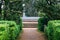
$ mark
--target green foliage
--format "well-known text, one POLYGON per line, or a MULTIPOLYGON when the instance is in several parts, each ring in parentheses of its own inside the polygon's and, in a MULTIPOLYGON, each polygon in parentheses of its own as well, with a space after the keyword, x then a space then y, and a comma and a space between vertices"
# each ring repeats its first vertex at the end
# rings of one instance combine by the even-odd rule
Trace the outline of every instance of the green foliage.
POLYGON ((20 17, 20 22, 19 27, 20 25, 20 30, 22 30, 22 24, 23 26, 22 21, 22 19, 20 17))
POLYGON ((49 19, 53 20, 58 19, 60 19, 60 14, 59 9, 60 11, 60 5, 59 0, 37 0, 37 4, 36 2, 35 6, 39 12, 41 10, 43 12, 49 17, 49 19))
MULTIPOLYGON (((22 8, 23 10, 22 5, 22 0, 3 0, 5 1, 4 5, 3 10, 1 10, 0 16, 0 20, 3 20, 14 21, 18 24, 20 24, 20 17, 22 14, 22 8), (12 6, 13 6, 13 7, 12 8, 12 6)), ((1 7, 1 6, 0 5, 0 7, 1 7)))
POLYGON ((60 40, 60 20, 53 20, 55 21, 50 21, 48 22, 48 26, 46 28, 45 32, 48 38, 48 40, 60 40))
MULTIPOLYGON (((0 21, 0 24, 2 24, 2 25, 0 25, 1 27, 0 28, 1 29, 0 32, 3 32, 4 30, 6 30, 6 31, 4 32, 5 34, 4 37, 5 37, 5 35, 9 35, 6 37, 7 40, 16 40, 16 39, 19 34, 21 32, 22 29, 22 27, 17 25, 14 21, 0 21), (6 29, 4 29, 5 28, 5 24, 8 24, 6 25, 6 29), (3 29, 2 26, 3 26, 3 29), (8 29, 8 30, 7 30, 8 29), (7 39, 8 38, 8 39, 7 39)), ((4 40, 4 38, 3 39, 0 38, 1 40, 4 40)), ((20 24, 21 24, 21 23, 20 24)), ((2 34, 3 35, 3 34, 2 34)))
POLYGON ((22 0, 19 1, 17 0, 16 1, 12 1, 12 3, 10 0, 10 11, 13 13, 14 12, 18 14, 22 14, 22 8, 23 10, 22 4, 22 0), (12 6, 13 6, 13 7, 12 8, 12 6))
POLYGON ((28 17, 38 17, 37 9, 35 9, 34 5, 36 1, 37 0, 24 0, 25 5, 26 3, 25 10, 25 15, 28 17))
POLYGON ((44 25, 47 25, 48 20, 46 19, 48 18, 43 17, 41 18, 39 18, 38 23, 38 30, 43 31, 44 31, 44 25))
POLYGON ((0 40, 9 40, 9 25, 7 24, 0 24, 0 40))
POLYGON ((39 11, 38 13, 39 17, 43 17, 47 15, 46 14, 42 12, 39 11))
POLYGON ((42 18, 38 20, 38 30, 43 31, 44 31, 43 19, 42 18))
MULTIPOLYGON (((5 1, 3 10, 1 11, 1 13, 0 13, 0 20, 4 20, 4 21, 0 21, 0 24, 8 24, 9 26, 8 27, 9 27, 9 30, 8 31, 10 32, 8 33, 9 37, 8 36, 6 38, 9 38, 9 39, 7 39, 7 40, 15 40, 19 34, 20 31, 22 30, 22 21, 21 21, 22 19, 20 17, 22 12, 22 0, 4 0, 5 1), (5 20, 7 20, 6 22, 5 20), (15 21, 15 22, 12 21, 15 21), (20 25, 18 26, 18 25, 20 25), (16 22, 16 23, 15 22, 16 22)), ((3 38, 3 35, 1 40, 6 40, 6 39, 3 38)), ((5 35, 7 35, 7 33, 5 35)), ((1 6, 0 7, 1 7, 1 6)), ((1 26, 1 25, 0 26, 1 26)))

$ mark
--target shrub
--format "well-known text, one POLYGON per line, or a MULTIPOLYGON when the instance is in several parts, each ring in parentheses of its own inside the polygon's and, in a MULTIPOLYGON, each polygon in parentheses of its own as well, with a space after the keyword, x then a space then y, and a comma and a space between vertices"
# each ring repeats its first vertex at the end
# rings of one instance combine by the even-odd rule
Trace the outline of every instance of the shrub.
POLYGON ((43 31, 44 30, 44 26, 42 22, 43 22, 43 21, 42 17, 41 20, 39 17, 38 24, 38 30, 43 31))
POLYGON ((47 26, 45 32, 48 37, 48 40, 60 40, 60 20, 55 20, 53 21, 49 21, 48 24, 48 28, 47 26))
POLYGON ((46 26, 44 31, 46 36, 48 37, 48 31, 49 33, 48 29, 49 31, 48 26, 47 28, 46 26))
POLYGON ((20 17, 20 25, 19 23, 20 27, 20 30, 22 30, 22 19, 20 17))
POLYGON ((44 18, 39 18, 38 21, 38 30, 43 31, 44 31, 44 25, 47 25, 48 20, 46 19, 48 18, 42 17, 44 18))
POLYGON ((0 40, 9 40, 9 25, 7 24, 0 24, 0 40))
POLYGON ((54 32, 53 36, 53 40, 60 40, 60 23, 55 23, 55 28, 53 28, 54 32))
POLYGON ((0 21, 0 24, 8 24, 9 26, 8 25, 9 29, 9 40, 15 40, 17 37, 19 35, 21 26, 19 24, 19 26, 13 21, 0 21))

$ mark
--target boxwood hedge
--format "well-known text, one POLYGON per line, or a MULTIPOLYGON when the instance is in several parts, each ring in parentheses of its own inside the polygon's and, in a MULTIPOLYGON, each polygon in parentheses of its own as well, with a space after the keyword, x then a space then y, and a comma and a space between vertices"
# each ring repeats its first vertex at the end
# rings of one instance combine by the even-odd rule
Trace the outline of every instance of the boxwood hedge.
POLYGON ((48 40, 60 40, 60 20, 53 20, 48 22, 48 26, 46 28, 45 32, 48 38, 48 40))
POLYGON ((0 24, 0 40, 9 40, 9 25, 7 24, 0 24))
POLYGON ((22 28, 21 26, 22 26, 22 23, 21 22, 19 26, 16 24, 16 22, 13 21, 0 21, 0 26, 1 26, 0 28, 1 30, 0 30, 1 32, 0 33, 2 33, 2 34, 0 34, 0 35, 2 35, 2 36, 0 36, 0 38, 1 40, 6 40, 7 39, 7 40, 16 40, 17 36, 18 36, 22 28), (4 38, 5 36, 4 35, 6 35, 6 38, 4 38), (6 27, 5 27, 5 24, 6 24, 6 27), (2 29, 1 27, 3 27, 2 29), (6 30, 5 32, 4 30, 6 30), (2 26, 1 25, 2 25, 2 26), (4 34, 3 34, 4 33, 4 34))

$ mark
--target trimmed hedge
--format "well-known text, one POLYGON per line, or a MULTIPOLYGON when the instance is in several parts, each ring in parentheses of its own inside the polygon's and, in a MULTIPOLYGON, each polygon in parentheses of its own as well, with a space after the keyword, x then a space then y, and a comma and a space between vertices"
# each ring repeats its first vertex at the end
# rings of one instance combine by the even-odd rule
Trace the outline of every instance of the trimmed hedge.
POLYGON ((0 24, 0 40, 9 40, 9 25, 7 24, 0 24))
POLYGON ((49 20, 48 25, 46 28, 45 32, 48 38, 48 40, 60 40, 60 20, 52 20, 54 21, 50 21, 49 20))
MULTIPOLYGON (((9 35, 9 37, 7 35, 6 39, 9 38, 8 40, 16 40, 17 37, 19 35, 20 31, 21 31, 22 27, 21 28, 22 24, 19 26, 14 21, 0 21, 0 24, 4 25, 3 27, 5 27, 5 24, 8 24, 6 25, 9 29, 8 29, 9 33, 7 33, 5 31, 6 35, 8 34, 9 35), (8 27, 7 25, 9 25, 8 27)), ((5 40, 4 38, 0 40, 5 40)), ((6 30, 7 30, 7 27, 6 30)), ((0 26, 1 26, 1 25, 0 26)))

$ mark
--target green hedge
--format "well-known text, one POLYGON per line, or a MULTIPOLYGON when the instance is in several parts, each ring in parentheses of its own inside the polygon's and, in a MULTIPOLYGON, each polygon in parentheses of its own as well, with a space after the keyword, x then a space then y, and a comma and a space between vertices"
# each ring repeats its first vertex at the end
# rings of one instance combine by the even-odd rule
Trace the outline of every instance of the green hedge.
POLYGON ((46 19, 48 18, 46 18, 42 17, 44 18, 39 18, 38 21, 38 30, 43 31, 44 31, 44 25, 47 25, 48 20, 46 19))
POLYGON ((7 24, 0 24, 0 40, 9 40, 9 25, 7 24))
POLYGON ((19 23, 20 27, 20 30, 22 30, 22 18, 20 18, 20 25, 19 23))
MULTIPOLYGON (((16 39, 20 32, 22 28, 22 26, 21 28, 22 24, 18 26, 16 23, 17 22, 11 21, 0 21, 0 24, 5 25, 6 23, 7 25, 6 26, 9 25, 8 28, 9 28, 8 32, 9 31, 8 35, 10 36, 8 37, 6 37, 6 39, 9 38, 8 40, 16 40, 16 39)), ((1 39, 2 40, 5 38, 1 39)), ((3 28, 4 27, 5 27, 4 25, 3 28)), ((7 30, 7 28, 5 29, 7 30)), ((0 25, 0 26, 1 26, 2 25, 0 25)), ((7 33, 6 34, 7 36, 7 33)))
POLYGON ((60 20, 52 20, 54 21, 50 21, 49 20, 48 25, 46 28, 45 32, 48 38, 48 40, 60 40, 60 20))

